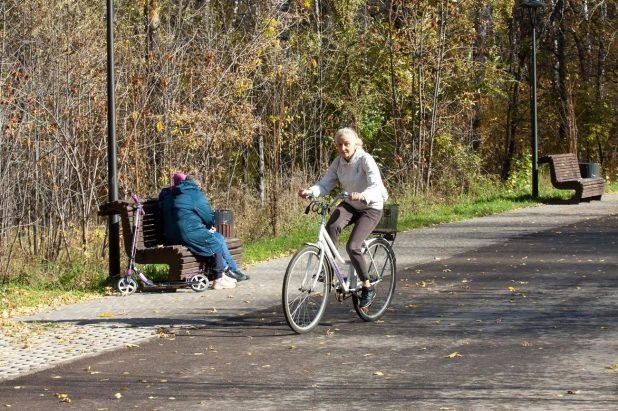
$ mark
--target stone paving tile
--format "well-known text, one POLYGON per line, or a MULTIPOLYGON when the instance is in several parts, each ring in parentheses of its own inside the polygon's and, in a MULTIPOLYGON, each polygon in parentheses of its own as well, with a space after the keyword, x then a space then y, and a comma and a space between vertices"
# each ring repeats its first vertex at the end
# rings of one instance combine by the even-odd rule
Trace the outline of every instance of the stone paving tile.
POLYGON ((78 326, 71 324, 59 326, 52 325, 31 336, 21 333, 0 340, 0 379, 14 377, 54 366, 56 364, 78 358, 126 346, 128 344, 136 344, 152 338, 155 330, 151 328, 138 328, 125 325, 97 324, 78 326))
MULTIPOLYGON (((52 367, 57 364, 142 342, 157 337, 161 327, 178 329, 206 325, 231 316, 240 316, 279 304, 282 281, 290 256, 255 265, 244 271, 253 277, 233 290, 195 292, 185 289, 172 293, 138 293, 127 297, 111 296, 83 303, 71 305, 29 316, 23 316, 9 319, 36 328, 36 332, 27 335, 18 333, 0 338, 0 381, 52 367)), ((397 257, 397 269, 403 270, 436 260, 448 258, 461 253, 535 232, 552 229, 587 219, 597 218, 618 213, 618 195, 604 195, 603 201, 570 205, 551 205, 522 209, 486 217, 429 227, 398 234, 394 247, 397 257)))

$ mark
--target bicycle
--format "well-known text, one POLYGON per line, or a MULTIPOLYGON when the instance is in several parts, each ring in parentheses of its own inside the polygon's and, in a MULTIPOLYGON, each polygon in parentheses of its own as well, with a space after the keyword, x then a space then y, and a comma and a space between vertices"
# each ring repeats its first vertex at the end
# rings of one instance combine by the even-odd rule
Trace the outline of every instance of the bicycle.
POLYGON ((131 196, 136 204, 133 219, 133 234, 132 245, 127 268, 124 276, 121 276, 117 283, 117 289, 123 295, 129 295, 134 293, 138 288, 138 284, 133 278, 134 273, 140 282, 142 287, 152 287, 168 289, 189 288, 197 292, 201 292, 207 289, 209 284, 209 280, 202 268, 200 268, 185 277, 184 281, 178 282, 153 282, 135 266, 135 259, 137 248, 138 235, 141 219, 145 213, 143 206, 135 194, 131 196))
POLYGON ((361 282, 349 260, 344 259, 326 231, 326 218, 332 206, 340 200, 348 198, 347 193, 342 192, 330 203, 319 201, 314 197, 309 197, 312 201, 305 210, 305 215, 312 211, 321 216, 317 241, 313 243, 306 243, 292 258, 287 268, 283 282, 282 295, 283 309, 286 321, 292 330, 300 334, 308 332, 318 324, 324 314, 330 291, 334 289, 339 303, 351 296, 356 313, 365 321, 376 321, 386 312, 394 295, 396 274, 396 259, 392 247, 395 237, 391 234, 371 233, 375 236, 366 239, 363 248, 371 284, 376 289, 376 295, 370 307, 363 308, 359 307, 361 287, 361 282), (349 266, 347 276, 343 276, 337 262, 349 266))

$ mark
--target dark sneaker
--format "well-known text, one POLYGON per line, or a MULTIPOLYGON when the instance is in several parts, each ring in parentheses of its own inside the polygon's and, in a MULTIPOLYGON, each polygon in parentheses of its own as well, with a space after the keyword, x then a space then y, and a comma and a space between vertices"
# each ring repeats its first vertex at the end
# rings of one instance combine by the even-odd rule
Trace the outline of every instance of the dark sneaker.
POLYGON ((359 304, 360 309, 361 308, 365 308, 369 307, 372 303, 375 297, 376 293, 374 287, 367 288, 362 286, 359 304))
POLYGON ((225 273, 227 276, 239 281, 249 280, 249 276, 244 274, 239 270, 234 270, 230 269, 225 273))

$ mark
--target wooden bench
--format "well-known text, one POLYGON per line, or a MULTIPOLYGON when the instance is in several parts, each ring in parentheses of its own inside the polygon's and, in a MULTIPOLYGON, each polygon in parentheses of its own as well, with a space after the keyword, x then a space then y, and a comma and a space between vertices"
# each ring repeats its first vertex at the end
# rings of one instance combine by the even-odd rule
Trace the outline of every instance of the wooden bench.
MULTIPOLYGON (((143 208, 145 213, 142 217, 137 240, 137 247, 135 260, 136 264, 164 264, 169 266, 169 282, 175 282, 184 281, 186 276, 207 264, 209 259, 194 254, 182 245, 164 246, 159 217, 159 200, 155 198, 142 200, 143 208)), ((124 246, 127 255, 131 255, 131 250, 133 238, 133 224, 136 207, 133 201, 120 200, 100 205, 98 215, 105 216, 119 214, 124 246)), ((233 260, 239 265, 242 261, 243 250, 241 241, 236 238, 226 238, 225 240, 233 260)), ((224 235, 234 232, 228 227, 214 225, 218 231, 224 235)))
POLYGON ((578 160, 576 155, 571 153, 565 154, 557 154, 544 156, 539 159, 539 164, 548 163, 550 167, 552 185, 558 189, 575 190, 575 194, 569 201, 577 204, 581 201, 600 200, 604 192, 606 182, 603 177, 586 178, 582 178, 578 160))

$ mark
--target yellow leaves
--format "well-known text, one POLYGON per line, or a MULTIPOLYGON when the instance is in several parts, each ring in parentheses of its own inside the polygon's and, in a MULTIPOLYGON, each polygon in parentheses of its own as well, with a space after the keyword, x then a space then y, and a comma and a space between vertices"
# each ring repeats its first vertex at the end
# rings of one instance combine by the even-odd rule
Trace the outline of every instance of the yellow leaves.
POLYGON ((312 0, 304 0, 302 3, 302 4, 305 9, 309 9, 312 5, 312 0))
POLYGON ((99 317, 102 318, 109 318, 113 317, 113 314, 109 312, 106 312, 98 314, 99 317))
POLYGON ((414 309, 419 308, 419 306, 415 304, 410 304, 405 307, 409 309, 414 309))
POLYGON ((268 38, 272 38, 276 37, 277 33, 278 22, 275 18, 271 18, 269 19, 265 19, 264 21, 265 25, 264 30, 264 35, 268 38))
POLYGON ((157 132, 161 132, 162 131, 164 127, 162 122, 160 121, 156 123, 155 128, 157 132))
POLYGON ((531 344, 525 341, 520 345, 523 347, 530 347, 531 345, 531 344))
POLYGON ((445 357, 446 358, 452 359, 453 358, 462 357, 462 355, 457 352, 454 352, 450 354, 445 357))
POLYGON ((122 394, 118 393, 117 393, 113 396, 117 399, 118 399, 122 398, 122 394))
POLYGON ((136 344, 126 344, 125 347, 128 348, 137 348, 140 346, 136 344))
POLYGON ((373 375, 378 376, 382 376, 385 374, 381 373, 383 372, 377 371, 373 373, 373 375))
POLYGON ((247 78, 243 78, 238 80, 235 85, 235 93, 237 97, 242 97, 249 91, 253 89, 253 82, 252 80, 247 78))

